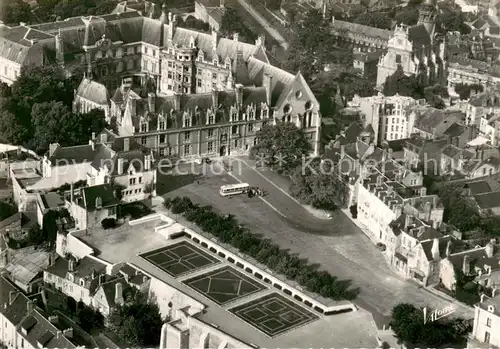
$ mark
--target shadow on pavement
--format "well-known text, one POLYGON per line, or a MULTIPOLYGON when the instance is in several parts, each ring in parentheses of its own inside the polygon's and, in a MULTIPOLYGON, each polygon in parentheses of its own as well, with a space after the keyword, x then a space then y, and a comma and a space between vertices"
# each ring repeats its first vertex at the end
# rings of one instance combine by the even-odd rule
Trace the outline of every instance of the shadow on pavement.
POLYGON ((182 175, 166 174, 162 174, 158 173, 157 184, 157 195, 163 195, 170 192, 192 183, 200 178, 200 175, 190 174, 182 175))

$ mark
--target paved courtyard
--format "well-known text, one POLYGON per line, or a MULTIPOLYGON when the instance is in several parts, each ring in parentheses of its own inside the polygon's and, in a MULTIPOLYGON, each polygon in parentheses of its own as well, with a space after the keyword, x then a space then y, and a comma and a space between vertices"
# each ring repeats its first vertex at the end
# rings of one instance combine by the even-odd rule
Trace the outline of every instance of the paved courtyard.
MULTIPOLYGON (((389 267, 380 252, 355 224, 341 212, 335 212, 331 220, 323 220, 316 218, 277 188, 252 168, 242 165, 240 169, 233 168, 236 179, 227 174, 219 175, 208 175, 201 179, 169 192, 166 196, 189 196, 194 201, 203 205, 209 205, 221 212, 234 214, 238 219, 253 231, 270 238, 281 246, 308 259, 311 263, 317 263, 334 275, 342 279, 352 280, 353 287, 359 287, 361 291, 355 303, 359 306, 371 312, 379 325, 387 323, 392 309, 397 303, 408 302, 420 306, 428 306, 438 308, 446 306, 449 302, 396 275, 389 267), (258 197, 250 198, 243 194, 232 198, 221 197, 218 192, 221 185, 236 183, 240 180, 269 191, 269 195, 262 199, 258 197)), ((473 317, 473 311, 469 308, 457 303, 457 314, 467 318, 473 317)), ((272 180, 286 189, 286 183, 272 180)))

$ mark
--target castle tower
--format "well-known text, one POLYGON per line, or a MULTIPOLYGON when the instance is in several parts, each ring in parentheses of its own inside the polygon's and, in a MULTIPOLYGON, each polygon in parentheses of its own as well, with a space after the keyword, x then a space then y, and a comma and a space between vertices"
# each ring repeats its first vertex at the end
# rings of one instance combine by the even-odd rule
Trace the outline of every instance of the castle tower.
POLYGON ((435 28, 437 13, 437 5, 436 0, 424 0, 419 9, 419 14, 418 25, 423 24, 427 31, 432 41, 434 36, 435 28))

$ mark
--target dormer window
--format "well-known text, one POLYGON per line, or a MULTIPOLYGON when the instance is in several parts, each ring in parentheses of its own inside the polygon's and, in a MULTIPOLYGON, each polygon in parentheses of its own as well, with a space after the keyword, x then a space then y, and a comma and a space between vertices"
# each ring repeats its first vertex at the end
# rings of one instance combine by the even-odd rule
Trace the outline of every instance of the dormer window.
POLYGON ((292 108, 290 104, 286 104, 283 109, 284 114, 289 114, 291 112, 292 108))
POLYGON ((216 53, 213 59, 213 63, 214 65, 218 65, 219 63, 219 58, 217 54, 216 53))
POLYGON ((235 111, 233 111, 231 115, 231 121, 234 122, 238 121, 238 113, 235 111))
POLYGON ((159 124, 159 130, 164 130, 165 128, 165 121, 160 121, 159 124))
POLYGON ((214 124, 215 122, 215 117, 214 113, 209 112, 208 115, 208 124, 214 124))
POLYGON ((80 279, 80 286, 84 287, 85 286, 85 282, 84 279, 80 279))
POLYGON ((147 132, 147 125, 148 127, 147 123, 142 123, 141 126, 141 132, 147 132))
POLYGON ((492 305, 488 305, 488 311, 492 313, 494 313, 495 309, 496 308, 492 305))
POLYGON ((230 69, 231 67, 231 60, 228 56, 225 61, 225 67, 226 69, 230 69))
POLYGON ((268 110, 264 108, 263 108, 261 112, 262 119, 263 118, 267 118, 268 116, 268 110))
POLYGON ((184 115, 183 122, 183 127, 192 127, 192 121, 191 116, 187 115, 184 115))
POLYGON ((249 108, 249 119, 251 120, 255 120, 255 112, 253 108, 249 108))
POLYGON ((204 52, 201 50, 199 50, 198 53, 198 58, 197 56, 198 61, 204 61, 204 52))

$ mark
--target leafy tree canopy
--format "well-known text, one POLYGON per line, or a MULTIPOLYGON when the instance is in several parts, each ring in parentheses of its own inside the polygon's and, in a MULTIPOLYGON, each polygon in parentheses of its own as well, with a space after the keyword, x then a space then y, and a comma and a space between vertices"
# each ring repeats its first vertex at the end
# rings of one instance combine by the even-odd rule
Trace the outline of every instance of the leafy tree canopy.
POLYGON ((87 143, 92 132, 100 132, 106 125, 103 111, 93 110, 84 114, 75 114, 71 112, 73 96, 73 89, 72 80, 66 78, 56 69, 49 67, 42 67, 23 72, 19 78, 10 88, 2 88, 6 96, 0 99, 0 141, 11 144, 22 144, 34 149, 39 152, 43 152, 48 149, 48 145, 53 142, 58 142, 63 146, 79 145, 87 143))
POLYGON ((228 38, 232 38, 235 33, 239 33, 239 40, 246 42, 253 43, 257 39, 258 35, 251 30, 245 25, 245 21, 240 16, 234 8, 230 7, 226 7, 224 14, 221 21, 220 29, 220 33, 224 36, 228 38))
POLYGON ((456 345, 464 344, 468 328, 464 328, 462 319, 448 320, 444 319, 437 321, 424 323, 423 311, 410 304, 404 303, 394 307, 392 313, 390 325, 396 336, 399 342, 404 344, 408 347, 442 347, 448 345, 456 345))
POLYGON ((353 22, 358 24, 365 25, 382 29, 391 29, 391 21, 389 17, 385 14, 381 12, 364 12, 353 18, 353 22))
POLYGON ((118 2, 117 0, 87 0, 83 1, 65 0, 39 0, 36 12, 37 19, 40 21, 53 21, 58 18, 63 19, 70 17, 85 15, 97 15, 108 14, 112 12, 118 2))
POLYGON ((344 47, 337 46, 335 37, 331 30, 331 23, 323 17, 319 10, 311 10, 306 16, 304 21, 296 22, 292 29, 295 34, 291 40, 289 49, 287 51, 287 59, 284 65, 285 69, 295 72, 300 71, 307 81, 314 80, 325 67, 331 65, 345 67, 352 67, 352 52, 344 47))
POLYGON ((258 158, 258 160, 278 172, 287 173, 294 169, 301 164, 303 157, 308 155, 312 151, 312 147, 307 138, 303 130, 298 128, 293 124, 289 122, 277 122, 277 125, 265 125, 258 131, 256 135, 258 142, 251 152, 258 158))
POLYGON ((32 16, 30 5, 22 0, 0 0, 0 20, 7 24, 19 24, 20 22, 31 23, 33 19, 33 14, 32 16))
POLYGON ((459 83, 455 85, 455 91, 459 96, 461 100, 466 100, 470 98, 472 92, 473 93, 478 93, 483 92, 484 87, 480 84, 471 84, 473 85, 459 83))
POLYGON ((198 19, 191 15, 184 20, 181 18, 177 19, 178 23, 177 24, 179 27, 190 28, 206 32, 210 32, 210 28, 209 24, 203 21, 198 19))
POLYGON ((313 159, 313 160, 305 162, 305 166, 300 166, 295 169, 291 177, 292 182, 290 188, 290 194, 302 202, 318 208, 335 209, 338 202, 345 204, 345 200, 348 192, 345 184, 339 180, 338 176, 334 173, 332 164, 326 162, 322 163, 320 159, 313 159))
POLYGON ((160 339, 159 335, 150 335, 160 333, 164 320, 161 316, 158 305, 152 302, 148 302, 145 295, 138 292, 134 295, 133 301, 117 307, 112 313, 109 318, 110 324, 112 329, 120 338, 123 342, 132 347, 154 347, 158 345, 160 339))

